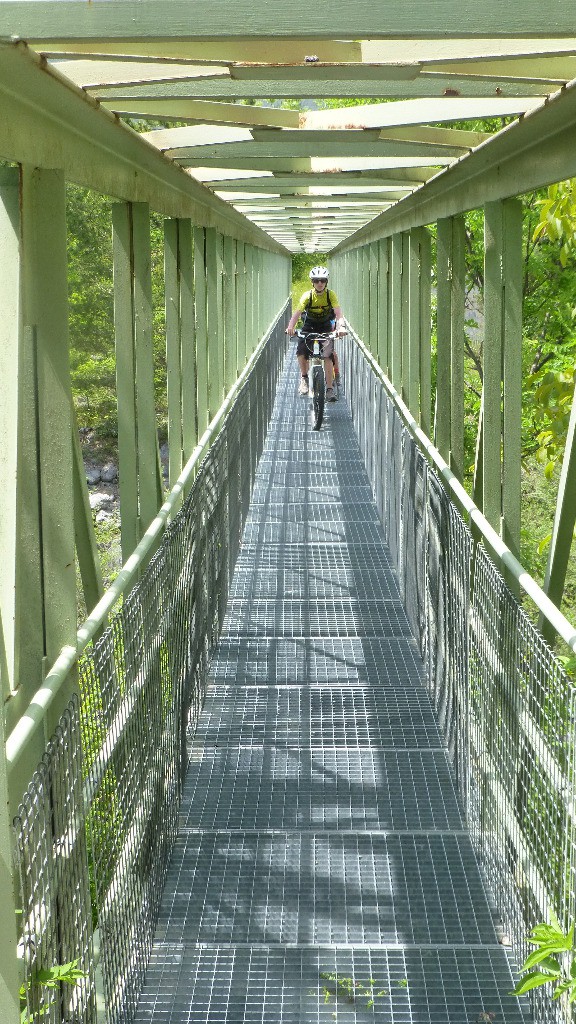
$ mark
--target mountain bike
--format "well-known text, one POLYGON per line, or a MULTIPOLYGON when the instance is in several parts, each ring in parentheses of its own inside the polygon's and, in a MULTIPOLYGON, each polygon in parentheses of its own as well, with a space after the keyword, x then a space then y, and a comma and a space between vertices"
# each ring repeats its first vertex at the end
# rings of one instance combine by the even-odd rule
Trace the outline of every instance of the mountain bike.
POLYGON ((298 331, 298 336, 304 340, 309 356, 308 385, 312 408, 312 425, 314 430, 319 430, 323 421, 325 405, 326 386, 325 369, 324 364, 326 359, 331 358, 334 346, 335 332, 325 333, 310 332, 306 333, 298 331))

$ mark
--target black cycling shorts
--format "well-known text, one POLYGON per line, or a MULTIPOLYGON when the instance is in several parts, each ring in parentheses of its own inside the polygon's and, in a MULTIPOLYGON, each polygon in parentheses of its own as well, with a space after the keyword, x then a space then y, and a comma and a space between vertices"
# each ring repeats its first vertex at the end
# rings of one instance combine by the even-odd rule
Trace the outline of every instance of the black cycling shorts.
MULTIPOLYGON (((330 333, 333 329, 333 319, 321 320, 315 324, 311 323, 309 318, 301 328, 302 334, 318 333, 330 333)), ((303 355, 308 357, 310 353, 304 338, 298 338, 296 352, 297 356, 303 355)))

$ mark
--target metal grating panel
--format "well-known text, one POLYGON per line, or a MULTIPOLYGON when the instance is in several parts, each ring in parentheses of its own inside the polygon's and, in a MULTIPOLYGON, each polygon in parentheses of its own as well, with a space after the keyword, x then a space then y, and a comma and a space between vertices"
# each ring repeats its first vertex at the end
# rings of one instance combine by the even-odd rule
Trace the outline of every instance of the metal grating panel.
POLYGON ((203 713, 196 732, 195 742, 212 746, 237 743, 244 745, 263 744, 297 746, 337 746, 352 747, 370 745, 408 748, 413 747, 441 747, 441 740, 430 702, 423 688, 382 692, 375 687, 367 690, 325 688, 311 689, 304 686, 294 688, 213 686, 208 692, 203 713))
POLYGON ((174 848, 156 935, 157 941, 256 943, 289 943, 374 945, 379 943, 472 944, 495 943, 494 920, 485 897, 470 838, 454 834, 395 835, 283 832, 278 833, 220 832, 181 833, 174 848))
POLYGON ((510 966, 503 951, 483 948, 424 948, 390 950, 380 948, 338 949, 318 947, 293 948, 228 946, 193 947, 175 943, 159 944, 153 956, 136 1024, 170 1021, 189 1024, 304 1024, 356 1024, 360 1021, 373 1021, 379 1024, 527 1024, 531 1020, 525 999, 520 1003, 509 998, 510 966), (375 991, 380 993, 369 1008, 363 993, 373 978, 375 991), (352 1001, 346 994, 350 981, 356 990, 352 1001))
POLYGON ((462 829, 463 821, 445 751, 435 750, 395 750, 372 748, 281 748, 261 747, 202 748, 193 750, 185 796, 181 808, 181 826, 196 829, 294 829, 371 831, 394 830, 405 831, 462 829))
POLYGON ((303 604, 303 597, 297 600, 271 601, 260 600, 250 601, 229 601, 223 628, 228 636, 329 636, 333 634, 341 636, 410 636, 410 631, 405 612, 399 600, 393 601, 354 601, 335 598, 331 601, 310 598, 303 604))
POLYGON ((424 669, 413 638, 380 637, 346 638, 339 637, 286 639, 282 638, 241 639, 224 637, 219 644, 210 667, 210 678, 217 682, 234 682, 239 685, 269 685, 364 686, 369 685, 391 688, 413 688, 424 681, 424 669))

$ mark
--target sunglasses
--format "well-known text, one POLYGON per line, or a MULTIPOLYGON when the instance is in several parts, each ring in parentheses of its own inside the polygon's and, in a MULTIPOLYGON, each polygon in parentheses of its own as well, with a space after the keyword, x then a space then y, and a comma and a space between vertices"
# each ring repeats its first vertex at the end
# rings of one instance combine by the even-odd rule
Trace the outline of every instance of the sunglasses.
POLYGON ((312 283, 327 283, 327 279, 325 278, 312 278, 312 283))

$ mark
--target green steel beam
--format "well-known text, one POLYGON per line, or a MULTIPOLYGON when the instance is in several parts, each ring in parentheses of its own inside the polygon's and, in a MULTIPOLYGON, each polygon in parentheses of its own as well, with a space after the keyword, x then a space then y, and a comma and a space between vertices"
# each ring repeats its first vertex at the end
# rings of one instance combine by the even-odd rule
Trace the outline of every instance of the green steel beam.
POLYGON ((391 237, 390 268, 390 327, 389 331, 390 345, 390 378, 395 388, 400 392, 402 377, 402 275, 403 237, 401 233, 391 237))
POLYGON ((461 482, 464 475, 464 330, 465 308, 465 226, 463 216, 452 217, 452 246, 450 271, 451 299, 451 368, 450 379, 451 383, 450 456, 450 467, 461 482))
POLYGON ((246 291, 247 287, 246 280, 245 251, 246 247, 244 242, 237 242, 237 338, 238 360, 238 370, 240 372, 246 363, 248 358, 246 338, 246 291))
POLYGON ((520 37, 572 36, 574 32, 573 4, 568 0, 558 0, 546 10, 545 19, 540 6, 520 0, 511 0, 504 8, 495 0, 488 0, 480 6, 471 0, 461 0, 456 19, 452 0, 431 0, 418 8, 417 18, 412 6, 384 0, 378 5, 359 6, 355 0, 341 0, 336 11, 328 0, 320 0, 315 7, 312 27, 310 5, 304 0, 295 0, 289 5, 257 3, 248 7, 243 0, 212 0, 211 4, 191 5, 174 0, 166 0, 160 5, 154 0, 123 0, 119 2, 95 0, 89 5, 73 0, 63 3, 58 0, 6 0, 0 7, 0 34, 7 36, 19 35, 33 40, 107 38, 152 40, 193 37, 197 39, 269 37, 352 39, 408 38, 444 39, 451 34, 456 37, 492 37, 496 25, 500 36, 520 37), (446 27, 453 26, 452 34, 446 27))
POLYGON ((222 279, 223 275, 222 260, 222 237, 215 229, 210 228, 206 230, 206 308, 208 351, 209 409, 210 421, 220 406, 224 392, 224 365, 222 315, 222 279))
POLYGON ((388 139, 381 139, 379 130, 366 129, 355 132, 342 130, 297 131, 268 129, 265 139, 263 132, 251 132, 259 137, 251 141, 209 143, 201 145, 166 147, 163 151, 182 165, 192 166, 191 160, 203 166, 209 166, 208 159, 222 161, 222 166, 229 162, 236 168, 239 159, 260 159, 271 160, 287 156, 292 158, 333 157, 426 157, 430 163, 448 163, 451 158, 463 156, 468 150, 456 145, 399 141, 388 139))
POLYGON ((502 271, 504 297, 503 306, 503 421, 502 466, 502 514, 501 537, 516 557, 520 557, 521 521, 522 386, 522 305, 523 293, 522 204, 519 199, 510 199, 503 202, 503 229, 504 247, 502 271))
POLYGON ((285 251, 234 210, 195 181, 181 169, 143 141, 139 135, 127 128, 110 112, 100 108, 98 103, 48 67, 46 63, 24 45, 0 41, 0 156, 5 160, 32 166, 60 167, 67 180, 122 199, 148 202, 153 209, 167 216, 190 217, 195 223, 216 225, 224 233, 243 238, 272 251, 285 251))
POLYGON ((387 375, 389 366, 388 323, 388 284, 389 262, 389 239, 383 239, 378 241, 378 362, 387 375))
POLYGON ((431 413, 431 290, 432 284, 431 243, 430 234, 426 228, 414 229, 418 233, 419 241, 420 269, 420 366, 419 370, 420 392, 420 426, 429 437, 432 430, 431 413))
POLYGON ((484 268, 485 310, 483 357, 482 473, 482 511, 488 521, 494 529, 500 531, 502 506, 502 398, 504 293, 503 288, 503 264, 504 242, 502 202, 496 202, 485 205, 485 243, 484 268))
POLYGON ((167 398, 169 463, 169 486, 173 487, 181 472, 184 462, 183 453, 182 390, 180 293, 179 231, 177 218, 164 221, 164 270, 167 398))
POLYGON ((72 442, 74 463, 73 468, 75 533, 76 552, 86 607, 88 612, 95 606, 103 595, 104 591, 99 555, 83 460, 75 411, 71 402, 72 442))
POLYGON ((361 188, 366 190, 383 188, 392 189, 413 189, 429 180, 434 172, 422 167, 407 168, 381 169, 374 168, 368 171, 333 171, 329 173, 317 172, 298 172, 275 174, 260 172, 248 177, 243 177, 240 168, 235 176, 229 169, 227 178, 220 176, 217 169, 202 175, 202 180, 206 186, 217 191, 234 191, 279 192, 313 188, 361 188))
POLYGON ((420 264, 420 241, 417 230, 407 233, 408 304, 407 331, 408 338, 407 351, 407 369, 405 385, 406 403, 416 420, 420 423, 420 345, 421 311, 420 307, 421 295, 420 264))
POLYGON ((437 287, 437 312, 436 316, 437 360, 434 435, 434 442, 443 459, 448 463, 450 450, 451 397, 451 292, 452 228, 451 218, 438 220, 437 231, 437 260, 436 265, 437 287))
MULTIPOLYGON (((36 420, 38 453, 32 486, 39 491, 29 504, 24 500, 25 520, 38 509, 38 532, 29 555, 35 563, 32 571, 42 599, 42 627, 44 635, 44 658, 52 665, 64 645, 74 643, 77 628, 75 554, 74 505, 70 364, 68 336, 68 284, 65 183, 62 171, 23 167, 22 172, 22 193, 23 323, 30 330, 24 342, 34 346, 37 395, 35 417, 33 404, 20 412, 27 414, 27 429, 33 433, 36 420), (40 580, 36 579, 35 546, 40 555, 40 580)), ((53 731, 72 693, 69 688, 60 695, 47 721, 48 735, 53 731)), ((36 688, 43 665, 37 661, 29 677, 20 663, 19 682, 25 682, 29 697, 36 688)), ((21 613, 28 618, 32 596, 19 572, 20 600, 26 603, 21 613)), ((27 648, 31 636, 23 640, 27 648)))
POLYGON ((198 428, 197 403, 197 364, 194 301, 194 282, 192 224, 188 218, 181 218, 178 223, 179 261, 180 277, 180 324, 181 336, 182 402, 183 446, 184 464, 189 460, 201 434, 198 428))
POLYGON ((208 362, 208 338, 206 312, 206 273, 205 250, 205 229, 201 227, 194 227, 193 231, 194 249, 194 302, 197 372, 197 406, 198 432, 201 437, 210 422, 209 408, 210 404, 208 362))
POLYGON ((228 393, 236 379, 237 373, 236 310, 236 247, 233 239, 225 236, 223 244, 223 285, 224 293, 223 297, 224 319, 224 359, 225 393, 228 393))
POLYGON ((196 350, 194 307, 192 240, 192 228, 189 219, 165 220, 164 230, 165 244, 165 298, 169 463, 169 481, 171 488, 175 483, 195 446, 198 435, 197 421, 196 350))
POLYGON ((276 98, 291 99, 351 98, 382 99, 441 98, 454 92, 463 97, 472 98, 492 98, 497 90, 503 98, 543 97, 550 92, 550 83, 546 81, 517 81, 503 77, 498 80, 477 78, 471 75, 420 74, 415 80, 392 80, 383 74, 380 80, 359 82, 354 76, 354 65, 350 68, 343 68, 340 80, 330 80, 317 76, 295 80, 278 79, 273 89, 271 82, 261 81, 233 80, 222 76, 212 78, 204 77, 168 84, 99 87, 90 91, 111 109, 125 110, 125 103, 135 102, 147 104, 165 101, 168 113, 174 103, 174 111, 179 111, 181 102, 201 100, 224 102, 246 99, 265 101, 274 93, 276 98))

